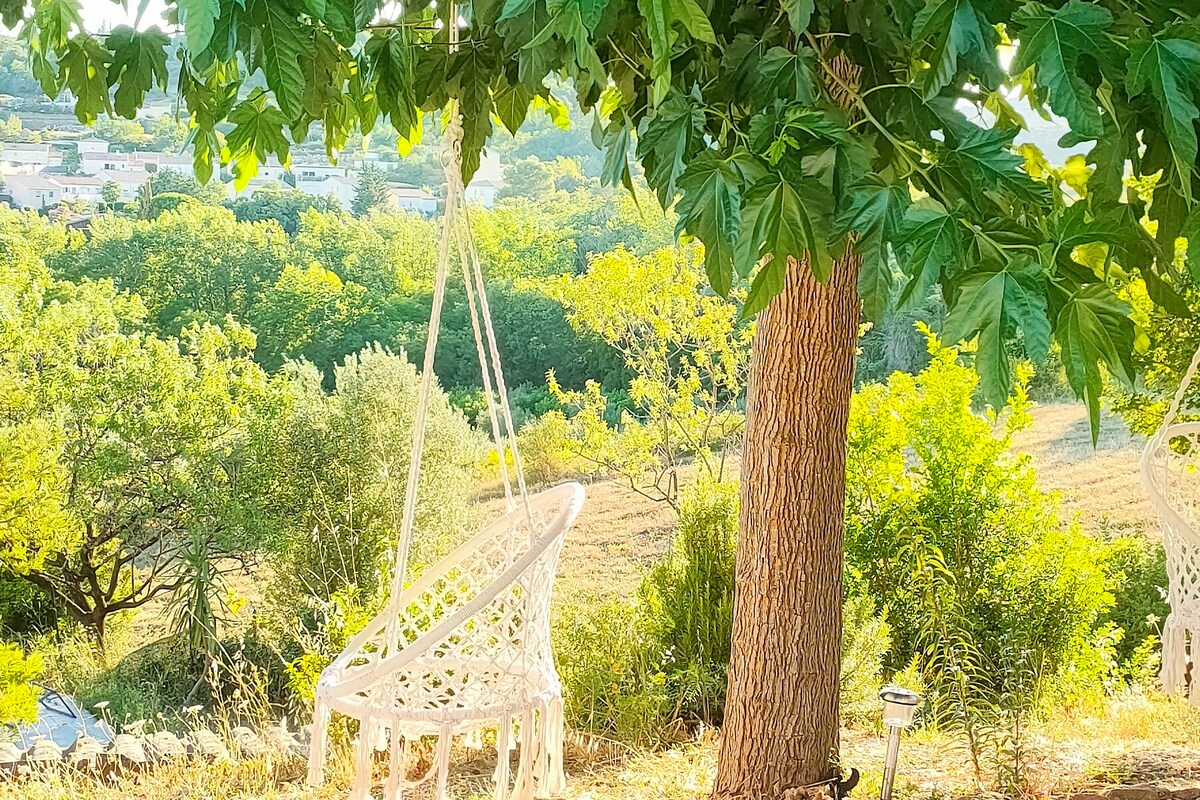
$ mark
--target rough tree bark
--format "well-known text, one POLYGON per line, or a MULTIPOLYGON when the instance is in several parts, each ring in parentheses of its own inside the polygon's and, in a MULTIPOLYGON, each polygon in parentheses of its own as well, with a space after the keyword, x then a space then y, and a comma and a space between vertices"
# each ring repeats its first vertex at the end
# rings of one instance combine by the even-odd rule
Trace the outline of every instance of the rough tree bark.
POLYGON ((790 262, 785 288, 758 317, 747 397, 747 422, 741 478, 741 509, 734 624, 727 702, 714 796, 720 799, 777 800, 789 789, 829 780, 838 775, 839 693, 846 433, 860 307, 856 290, 860 260, 850 255, 836 264, 828 285, 818 284, 804 263, 790 262))

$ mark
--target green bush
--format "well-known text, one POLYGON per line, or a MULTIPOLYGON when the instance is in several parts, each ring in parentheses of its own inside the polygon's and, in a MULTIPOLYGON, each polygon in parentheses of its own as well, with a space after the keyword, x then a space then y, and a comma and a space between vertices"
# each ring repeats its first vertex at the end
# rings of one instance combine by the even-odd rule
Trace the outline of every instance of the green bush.
POLYGON ((717 726, 722 721, 727 667, 730 658, 739 498, 737 484, 704 479, 681 495, 678 526, 669 556, 646 575, 639 593, 642 618, 669 685, 678 717, 717 726))
MULTIPOLYGON (((375 597, 386 583, 401 516, 420 377, 403 354, 392 354, 375 345, 349 357, 335 371, 335 391, 326 394, 317 369, 305 364, 288 365, 273 381, 273 397, 253 426, 254 471, 247 477, 249 490, 257 493, 276 527, 270 548, 277 567, 276 607, 284 615, 314 622, 313 602, 322 603, 347 586, 356 586, 369 598, 375 597)), ((442 392, 435 389, 430 399, 411 562, 429 563, 471 528, 475 518, 469 502, 483 441, 442 392)))
POLYGON ((895 372, 886 383, 863 387, 852 400, 849 430, 846 551, 851 579, 888 611, 895 641, 887 665, 899 670, 916 657, 938 719, 964 731, 977 769, 986 759, 985 731, 992 731, 990 742, 1004 740, 1007 763, 1017 763, 1022 744, 1013 739, 1021 714, 1030 712, 1050 686, 1062 692, 1066 676, 1073 677, 1072 693, 1099 689, 1107 645, 1096 629, 1113 602, 1102 544, 1061 523, 1055 501, 1038 489, 1028 458, 1010 452, 1010 435, 1028 421, 1022 381, 1004 426, 971 410, 978 378, 973 370, 959 363, 959 353, 931 341, 931 364, 916 377, 895 372))
POLYGON ((1144 670, 1147 646, 1151 653, 1159 649, 1161 626, 1170 610, 1165 598, 1167 579, 1164 550, 1161 543, 1136 535, 1113 538, 1105 553, 1106 566, 1111 578, 1115 602, 1101 620, 1114 624, 1123 633, 1115 645, 1115 655, 1128 675, 1135 678, 1144 670))
POLYGON ((41 674, 43 667, 42 659, 37 653, 26 654, 20 646, 7 643, 0 643, 0 724, 8 724, 36 720, 39 690, 33 683, 41 674))

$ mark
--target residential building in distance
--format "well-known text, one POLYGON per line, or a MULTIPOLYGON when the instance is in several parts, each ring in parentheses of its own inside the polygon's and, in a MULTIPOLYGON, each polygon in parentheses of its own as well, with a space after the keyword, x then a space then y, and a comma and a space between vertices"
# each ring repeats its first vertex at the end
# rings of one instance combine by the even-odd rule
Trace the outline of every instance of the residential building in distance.
POLYGON ((110 147, 110 143, 103 139, 92 136, 78 140, 75 144, 81 156, 88 154, 105 154, 109 152, 110 147))
POLYGON ((151 177, 150 173, 144 170, 123 169, 119 170, 104 170, 94 176, 100 180, 102 185, 111 181, 117 183, 121 189, 121 199, 126 202, 136 199, 143 185, 149 181, 151 177))
POLYGON ((42 210, 58 203, 63 199, 62 188, 50 179, 38 174, 4 174, 3 179, 7 193, 11 196, 13 205, 19 208, 42 210))
POLYGON ((61 189, 61 200, 69 202, 76 200, 82 200, 92 204, 96 204, 102 201, 102 189, 105 182, 96 177, 88 176, 71 176, 62 175, 47 178, 61 189))
POLYGON ((309 181, 304 181, 297 179, 296 186, 297 190, 315 196, 331 196, 337 200, 344 209, 349 209, 353 203, 357 190, 358 178, 345 175, 334 175, 321 180, 309 181))
POLYGON ((348 174, 345 167, 333 165, 327 162, 302 163, 292 162, 292 172, 297 184, 301 182, 318 182, 330 177, 344 176, 348 174))
POLYGON ((400 183, 389 183, 388 187, 392 206, 398 209, 421 214, 425 216, 433 216, 438 210, 438 201, 433 195, 423 189, 400 183))
POLYGON ((503 184, 493 179, 475 176, 465 189, 465 197, 468 202, 475 203, 489 209, 493 207, 498 193, 503 184))
POLYGON ((54 149, 48 144, 42 144, 22 142, 9 142, 0 144, 0 162, 6 162, 14 172, 34 172, 41 168, 60 165, 62 161, 62 152, 54 149))
POLYGON ((129 154, 123 153, 91 152, 87 153, 81 152, 80 157, 80 172, 85 175, 96 175, 105 171, 121 171, 129 169, 129 154))

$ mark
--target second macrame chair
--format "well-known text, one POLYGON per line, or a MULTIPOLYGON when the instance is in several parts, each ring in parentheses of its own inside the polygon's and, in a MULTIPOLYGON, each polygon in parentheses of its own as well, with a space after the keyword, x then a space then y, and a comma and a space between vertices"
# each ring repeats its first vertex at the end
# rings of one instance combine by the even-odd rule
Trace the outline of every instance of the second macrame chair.
POLYGON ((446 799, 452 738, 496 727, 495 800, 526 800, 554 795, 563 789, 563 710, 560 685, 551 650, 549 619, 552 584, 564 536, 583 505, 584 491, 578 483, 567 483, 530 497, 527 491, 481 272, 470 229, 461 174, 462 120, 452 105, 446 133, 446 206, 400 534, 389 603, 323 672, 317 684, 308 780, 312 786, 322 783, 331 711, 360 721, 352 800, 370 798, 374 750, 390 750, 384 800, 401 800, 407 790, 436 778, 438 799, 446 799), (503 457, 499 458, 508 512, 405 587, 434 359, 451 251, 459 254, 494 439, 503 457), (406 777, 408 744, 423 738, 435 739, 435 756, 428 772, 413 782, 406 777), (503 455, 506 444, 512 449, 516 493, 503 455), (510 750, 520 746, 516 775, 510 775, 510 750))
POLYGON ((1193 673, 1194 658, 1200 654, 1200 421, 1177 422, 1185 395, 1200 366, 1200 353, 1198 349, 1172 401, 1162 424, 1146 445, 1141 462, 1143 480, 1160 520, 1166 559, 1170 612, 1164 624, 1162 635, 1162 680, 1165 691, 1171 694, 1186 692, 1191 703, 1200 704, 1200 673, 1193 673))

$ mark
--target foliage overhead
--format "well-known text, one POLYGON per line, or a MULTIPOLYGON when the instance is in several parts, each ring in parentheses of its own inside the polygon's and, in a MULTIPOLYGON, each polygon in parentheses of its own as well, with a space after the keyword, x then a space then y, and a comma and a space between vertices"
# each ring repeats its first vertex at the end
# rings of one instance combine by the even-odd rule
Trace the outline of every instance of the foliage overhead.
MULTIPOLYGON (((1128 309, 1104 284, 1110 262, 1141 273, 1157 303, 1179 305, 1171 287, 1173 242, 1195 216, 1200 26, 1179 7, 1152 0, 994 2, 990 0, 518 0, 462 2, 461 49, 448 49, 448 3, 381 4, 375 0, 177 0, 167 4, 167 19, 183 26, 177 89, 186 106, 198 176, 208 176, 217 157, 245 181, 271 152, 287 163, 289 148, 319 125, 331 158, 383 116, 400 134, 402 150, 421 136, 423 115, 456 100, 465 120, 464 173, 470 179, 496 119, 512 132, 521 125, 531 104, 551 104, 547 75, 570 79, 584 111, 596 111, 595 139, 606 148, 605 179, 632 186, 626 155, 633 140, 650 187, 665 206, 680 198, 681 228, 704 241, 710 283, 723 294, 739 280, 752 281, 743 311, 753 314, 781 289, 784 260, 804 256, 819 279, 850 246, 864 257, 859 287, 869 316, 883 313, 889 287, 898 278, 919 301, 922 287, 942 283, 954 334, 980 338, 979 369, 986 398, 1001 403, 1012 385, 1010 358, 996 343, 1023 330, 1032 355, 1040 354, 1050 334, 1062 343, 1068 379, 1096 416, 1103 365, 1127 379, 1134 332, 1128 309), (1072 127, 1063 143, 1087 145, 1092 175, 1077 198, 1044 173, 1037 180, 1011 146, 1022 119, 1009 103, 1012 90, 1023 91, 1037 110, 1059 113, 1072 127), (1126 170, 1160 177, 1150 199, 1124 196, 1126 170), (1100 267, 1080 262, 1078 249, 1103 248, 1100 267), (1007 72, 1000 51, 1016 49, 1007 72), (223 143, 216 126, 233 124, 223 143)), ((9 26, 22 22, 33 71, 48 95, 71 90, 79 118, 90 123, 103 113, 132 116, 150 88, 164 85, 168 38, 155 27, 94 36, 83 29, 77 0, 1 1, 0 14, 9 26)))

